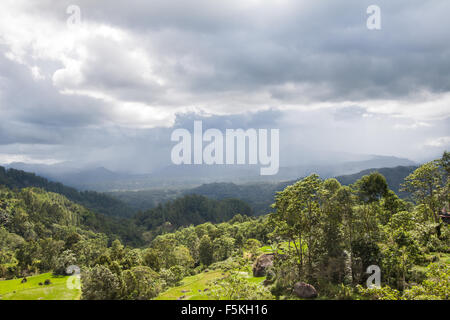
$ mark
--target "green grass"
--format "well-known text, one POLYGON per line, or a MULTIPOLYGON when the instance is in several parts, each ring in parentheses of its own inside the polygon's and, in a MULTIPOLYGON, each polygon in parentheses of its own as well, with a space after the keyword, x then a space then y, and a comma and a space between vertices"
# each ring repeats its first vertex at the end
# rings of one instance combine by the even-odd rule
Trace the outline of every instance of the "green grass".
POLYGON ((441 253, 435 253, 439 258, 439 262, 443 263, 444 264, 450 264, 450 253, 445 253, 439 252, 441 253))
POLYGON ((71 289, 67 288, 66 283, 68 276, 54 276, 50 273, 47 273, 38 275, 27 277, 27 282, 22 284, 22 278, 18 279, 0 281, 0 300, 75 300, 80 298, 81 290, 77 289, 71 289), (44 283, 45 279, 50 279, 51 283, 50 285, 39 285, 39 283, 44 283))
MULTIPOLYGON (((206 272, 184 278, 181 285, 170 289, 160 294, 155 300, 176 300, 184 295, 183 300, 211 300, 212 298, 208 295, 208 291, 204 291, 205 289, 209 289, 211 283, 227 276, 227 273, 215 270, 205 273, 206 272)), ((250 272, 240 271, 241 277, 251 283, 261 284, 265 279, 265 277, 253 277, 250 272)))
POLYGON ((155 300, 176 300, 182 296, 186 296, 182 300, 207 300, 212 299, 205 294, 204 290, 208 288, 210 283, 216 280, 218 280, 224 277, 223 272, 215 270, 213 271, 205 272, 192 276, 187 277, 182 280, 182 284, 180 286, 172 288, 159 295, 155 300))

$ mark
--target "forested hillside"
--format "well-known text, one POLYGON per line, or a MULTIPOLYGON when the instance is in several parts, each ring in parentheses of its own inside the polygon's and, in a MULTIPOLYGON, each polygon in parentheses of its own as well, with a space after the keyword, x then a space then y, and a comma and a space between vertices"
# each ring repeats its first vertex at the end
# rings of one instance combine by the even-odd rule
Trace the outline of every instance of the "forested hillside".
MULTIPOLYGON (((271 210, 270 206, 276 193, 282 190, 287 186, 294 183, 296 181, 286 181, 277 183, 269 182, 263 183, 237 184, 229 182, 211 183, 206 184, 193 188, 182 190, 160 190, 156 189, 137 191, 123 191, 109 192, 108 194, 117 199, 125 203, 134 210, 146 210, 155 207, 159 204, 172 200, 182 195, 198 194, 213 199, 220 200, 230 198, 239 199, 249 204, 255 215, 268 214, 271 210)), ((344 185, 349 185, 355 182, 363 176, 375 171, 383 174, 386 178, 389 188, 403 198, 408 196, 408 193, 400 191, 400 185, 403 181, 405 177, 417 168, 413 166, 400 166, 393 168, 368 169, 354 174, 339 176, 335 178, 344 185)))
MULTIPOLYGON (((239 199, 213 200, 199 195, 187 195, 122 221, 114 220, 92 212, 60 195, 35 188, 26 188, 17 191, 0 187, 0 277, 8 279, 51 272, 55 275, 65 274, 67 266, 76 265, 81 269, 81 299, 88 299, 303 299, 307 298, 348 299, 450 299, 450 226, 442 220, 443 211, 448 210, 450 198, 450 153, 445 153, 443 157, 420 166, 405 178, 402 188, 413 196, 414 203, 400 198, 389 188, 384 176, 376 171, 364 176, 349 186, 344 186, 336 179, 322 179, 315 173, 286 187, 273 198, 273 213, 253 218, 251 208, 239 199), (380 287, 367 288, 368 266, 376 266, 381 272, 380 287), (127 236, 140 241, 130 241, 127 236)), ((0 282, 0 300, 4 283, 20 286, 20 282, 0 282)))
POLYGON ((131 216, 135 212, 119 200, 105 194, 92 191, 79 191, 73 188, 64 185, 60 183, 50 181, 37 175, 20 170, 10 169, 6 169, 0 166, 0 185, 4 185, 11 189, 19 189, 29 187, 35 187, 66 196, 70 200, 82 205, 94 211, 108 216, 127 217, 131 216))
POLYGON ((417 166, 398 166, 393 168, 386 168, 372 169, 364 170, 355 174, 345 175, 337 177, 336 178, 341 184, 345 185, 349 185, 354 183, 365 175, 367 175, 373 172, 378 172, 384 176, 388 184, 389 188, 397 194, 403 199, 411 195, 407 192, 401 190, 401 184, 405 181, 403 180, 417 168, 417 166))
POLYGON ((154 234, 158 234, 164 231, 172 231, 183 226, 196 225, 207 222, 216 223, 227 221, 237 214, 245 216, 251 216, 253 212, 249 205, 241 200, 231 199, 216 200, 197 195, 187 195, 168 202, 147 211, 136 214, 133 219, 136 225, 144 228, 154 234))
POLYGON ((64 196, 37 188, 25 188, 15 191, 0 185, 0 225, 6 228, 10 231, 28 241, 32 241, 48 237, 65 238, 67 232, 75 231, 80 234, 84 234, 88 231, 95 233, 104 233, 110 241, 117 238, 126 243, 137 245, 141 243, 140 233, 138 229, 132 221, 128 219, 122 219, 111 217, 96 213, 84 207, 69 200, 64 196))

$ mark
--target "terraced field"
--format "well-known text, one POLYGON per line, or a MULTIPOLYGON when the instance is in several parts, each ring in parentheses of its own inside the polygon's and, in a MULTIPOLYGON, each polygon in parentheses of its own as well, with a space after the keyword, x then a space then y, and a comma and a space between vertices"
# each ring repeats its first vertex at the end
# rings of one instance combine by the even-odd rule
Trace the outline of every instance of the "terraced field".
POLYGON ((81 295, 81 290, 77 289, 69 289, 66 284, 68 276, 54 276, 50 273, 46 273, 35 276, 28 277, 26 283, 21 283, 22 279, 17 279, 0 281, 0 300, 78 300, 81 295), (45 280, 50 279, 51 284, 47 285, 44 285, 45 280))

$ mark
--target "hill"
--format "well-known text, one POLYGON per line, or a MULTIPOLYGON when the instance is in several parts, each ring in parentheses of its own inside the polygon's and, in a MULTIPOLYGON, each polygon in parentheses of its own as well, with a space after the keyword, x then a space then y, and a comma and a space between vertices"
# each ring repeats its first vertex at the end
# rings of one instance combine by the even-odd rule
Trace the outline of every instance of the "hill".
POLYGON ((80 235, 84 235, 88 237, 95 237, 100 233, 106 235, 110 240, 120 238, 123 242, 136 245, 140 244, 140 232, 130 219, 120 219, 93 212, 78 204, 71 201, 62 195, 37 188, 24 188, 20 190, 11 190, 5 187, 0 187, 0 228, 3 227, 8 232, 28 241, 33 241, 50 237, 58 239, 63 239, 74 232, 80 235))
MULTIPOLYGON (((292 179, 293 181, 238 184, 230 182, 211 183, 203 184, 197 187, 181 190, 172 190, 164 189, 158 190, 126 191, 110 192, 108 194, 122 201, 135 210, 144 210, 155 207, 159 204, 172 200, 179 196, 196 194, 213 199, 220 200, 232 198, 244 201, 250 206, 256 215, 266 214, 271 210, 270 206, 273 202, 276 192, 282 190, 287 186, 297 181, 292 179)), ((336 178, 342 185, 349 185, 355 182, 363 176, 375 171, 383 174, 386 178, 389 188, 395 192, 401 197, 405 198, 409 194, 399 191, 401 182, 403 183, 404 178, 417 168, 414 166, 399 166, 392 168, 375 168, 364 170, 354 174, 338 176, 336 178)))
POLYGON ((39 275, 28 277, 26 283, 21 283, 22 278, 16 279, 0 281, 0 300, 78 300, 81 294, 81 290, 76 288, 69 289, 66 284, 69 276, 56 276, 49 273, 45 273, 39 275), (47 285, 43 285, 47 279, 52 283, 47 285))
POLYGON ((45 178, 36 175, 36 174, 10 168, 6 169, 0 166, 0 185, 4 185, 11 189, 20 189, 30 187, 34 187, 41 188, 47 191, 57 193, 63 195, 72 201, 84 206, 93 211, 108 216, 125 217, 130 216, 135 212, 121 201, 105 194, 92 191, 79 191, 74 188, 66 186, 60 183, 50 181, 45 178))
POLYGON ((250 206, 242 200, 232 199, 215 200, 199 195, 187 195, 168 202, 163 205, 161 204, 154 208, 147 211, 138 213, 133 219, 137 225, 156 234, 166 231, 174 230, 182 226, 197 225, 207 222, 215 223, 222 222, 229 220, 238 214, 245 216, 252 216, 253 212, 250 206))
POLYGON ((209 183, 222 182, 241 184, 276 183, 283 181, 289 181, 315 173, 319 174, 322 178, 326 178, 355 173, 366 169, 416 165, 412 160, 390 156, 370 155, 345 155, 327 152, 319 155, 313 160, 303 161, 298 158, 296 162, 281 164, 278 174, 271 176, 261 176, 259 165, 168 165, 158 168, 154 168, 152 172, 138 173, 115 172, 103 167, 93 166, 80 167, 78 163, 59 163, 50 165, 40 164, 30 164, 17 162, 8 164, 7 167, 34 173, 52 181, 56 181, 80 190, 90 190, 99 192, 120 191, 131 191, 155 189, 186 189, 209 183))
POLYGON ((400 186, 404 181, 405 178, 417 168, 417 166, 396 166, 398 167, 390 168, 369 169, 353 174, 336 177, 339 182, 344 185, 348 185, 352 184, 361 178, 362 176, 367 175, 375 171, 381 173, 385 177, 389 187, 392 190, 399 196, 404 198, 408 196, 408 193, 402 192, 400 190, 400 186))

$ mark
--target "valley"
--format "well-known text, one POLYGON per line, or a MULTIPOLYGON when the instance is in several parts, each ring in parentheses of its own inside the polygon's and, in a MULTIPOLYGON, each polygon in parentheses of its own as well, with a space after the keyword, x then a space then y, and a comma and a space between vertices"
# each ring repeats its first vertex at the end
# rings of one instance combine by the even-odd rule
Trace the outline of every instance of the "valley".
POLYGON ((130 193, 104 193, 79 191, 23 171, 0 168, 0 299, 15 299, 158 300, 363 299, 448 299, 450 278, 450 232, 448 224, 439 218, 448 207, 448 178, 450 154, 446 152, 441 158, 416 167, 402 167, 371 169, 352 175, 324 179, 315 174, 289 182, 252 184, 216 183, 185 190, 130 193), (380 288, 370 289, 364 284, 368 277, 366 270, 371 265, 379 266, 382 282, 380 288), (67 269, 74 266, 80 269, 81 290, 67 284, 67 269), (137 213, 115 214, 114 204, 137 213))

